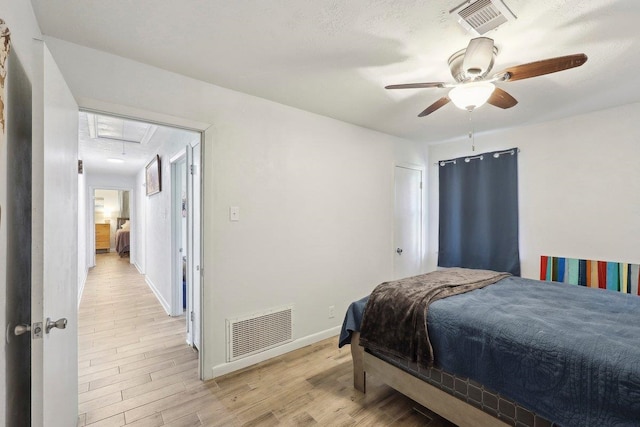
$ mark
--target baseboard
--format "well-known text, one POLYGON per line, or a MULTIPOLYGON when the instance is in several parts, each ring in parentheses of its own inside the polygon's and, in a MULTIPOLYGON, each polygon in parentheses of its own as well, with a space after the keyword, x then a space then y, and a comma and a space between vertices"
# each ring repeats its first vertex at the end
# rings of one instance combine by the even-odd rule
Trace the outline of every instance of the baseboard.
POLYGON ((245 368, 275 357, 315 343, 331 337, 336 336, 340 333, 341 325, 336 327, 297 339, 281 346, 235 361, 218 365, 211 368, 212 377, 207 379, 215 378, 244 368, 245 368))
POLYGON ((138 265, 137 261, 133 261, 133 264, 136 268, 140 274, 144 275, 145 273, 144 274, 144 269, 138 265))
POLYGON ((89 269, 87 267, 84 272, 84 274, 80 281, 78 291, 77 308, 79 309, 83 292, 85 287, 89 269))
POLYGON ((148 276, 145 276, 145 281, 152 291, 164 309, 168 316, 169 314, 170 316, 170 306, 168 303, 162 296, 148 276))

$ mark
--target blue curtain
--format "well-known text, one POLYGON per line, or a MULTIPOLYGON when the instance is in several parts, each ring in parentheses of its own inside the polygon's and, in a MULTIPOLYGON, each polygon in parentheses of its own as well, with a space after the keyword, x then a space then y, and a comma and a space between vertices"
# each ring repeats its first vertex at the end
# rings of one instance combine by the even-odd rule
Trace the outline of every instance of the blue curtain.
POLYGON ((518 148, 442 161, 439 164, 439 247, 438 266, 447 267, 464 267, 508 272, 520 276, 520 268, 518 232, 518 187, 517 166, 518 148))

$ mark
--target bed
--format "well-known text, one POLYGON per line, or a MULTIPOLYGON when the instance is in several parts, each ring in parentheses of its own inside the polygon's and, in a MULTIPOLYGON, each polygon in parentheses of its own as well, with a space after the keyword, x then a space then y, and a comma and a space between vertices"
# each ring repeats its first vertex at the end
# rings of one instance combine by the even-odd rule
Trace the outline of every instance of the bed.
POLYGON ((121 217, 117 217, 117 227, 115 241, 116 239, 116 250, 120 257, 124 257, 129 255, 130 251, 130 225, 129 218, 121 217))
MULTIPOLYGON (((408 311, 393 306, 391 318, 371 307, 380 306, 377 289, 371 295, 353 303, 348 309, 340 336, 340 347, 350 342, 354 368, 354 387, 366 393, 366 375, 371 375, 460 426, 534 425, 587 426, 640 426, 640 298, 632 295, 572 285, 511 277, 505 277, 481 288, 433 301, 426 312, 418 303, 417 316, 407 316, 408 311), (421 326, 420 314, 425 315, 429 340, 432 345, 433 357, 429 360, 429 346, 424 344, 422 333, 414 332, 408 355, 393 347, 388 348, 376 341, 381 322, 392 328, 392 335, 400 336, 406 322, 421 326)), ((411 278, 416 282, 431 280, 429 274, 411 278)), ((397 285, 398 281, 380 285, 397 285)))

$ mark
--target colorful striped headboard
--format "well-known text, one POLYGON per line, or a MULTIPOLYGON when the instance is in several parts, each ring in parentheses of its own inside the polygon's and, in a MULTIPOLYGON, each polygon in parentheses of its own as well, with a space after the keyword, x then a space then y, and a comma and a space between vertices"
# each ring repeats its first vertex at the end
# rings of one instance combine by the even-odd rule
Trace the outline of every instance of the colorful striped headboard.
POLYGON ((587 260, 546 256, 541 256, 540 271, 540 280, 563 282, 584 286, 612 290, 636 295, 640 295, 640 265, 635 264, 587 260))

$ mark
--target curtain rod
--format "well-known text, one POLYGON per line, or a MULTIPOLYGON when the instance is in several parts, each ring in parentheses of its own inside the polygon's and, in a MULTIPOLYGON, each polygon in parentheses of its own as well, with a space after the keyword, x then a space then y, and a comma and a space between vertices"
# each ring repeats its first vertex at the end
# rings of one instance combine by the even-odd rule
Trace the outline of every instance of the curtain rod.
MULTIPOLYGON (((493 153, 493 158, 498 158, 504 154, 509 154, 514 155, 516 150, 519 154, 521 150, 518 148, 493 153)), ((451 160, 445 160, 433 163, 433 165, 437 165, 444 166, 450 163, 456 164, 458 159, 453 159, 451 160)), ((483 160, 484 156, 483 154, 479 154, 481 155, 469 156, 464 158, 464 162, 468 163, 472 160, 478 159, 483 160)))

